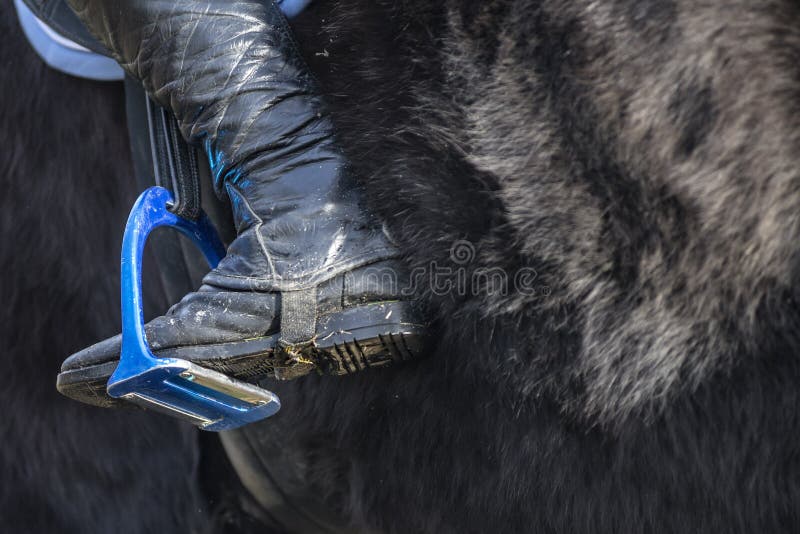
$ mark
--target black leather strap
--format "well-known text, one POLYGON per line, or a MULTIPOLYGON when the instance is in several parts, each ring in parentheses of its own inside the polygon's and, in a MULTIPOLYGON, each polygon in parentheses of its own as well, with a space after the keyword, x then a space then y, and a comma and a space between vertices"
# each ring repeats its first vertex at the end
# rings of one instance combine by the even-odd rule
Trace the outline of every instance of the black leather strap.
MULTIPOLYGON (((225 231, 230 225, 230 215, 209 189, 206 195, 201 194, 203 182, 209 182, 209 178, 202 179, 200 175, 207 171, 193 149, 187 145, 181 136, 173 119, 166 114, 163 109, 152 103, 139 82, 130 78, 125 78, 127 124, 137 186, 140 191, 157 184, 168 189, 178 198, 176 213, 189 217, 196 216, 201 207, 201 198, 206 200, 204 207, 219 228, 224 241, 230 241, 230 231, 225 231)), ((155 233, 149 248, 156 257, 159 277, 169 302, 173 303, 198 287, 207 271, 207 265, 202 257, 193 246, 189 246, 174 232, 155 233)))
POLYGON ((200 187, 198 173, 198 164, 196 152, 188 146, 181 134, 176 119, 166 110, 145 96, 146 112, 155 183, 170 190, 176 200, 169 210, 182 217, 196 221, 200 213, 200 187))

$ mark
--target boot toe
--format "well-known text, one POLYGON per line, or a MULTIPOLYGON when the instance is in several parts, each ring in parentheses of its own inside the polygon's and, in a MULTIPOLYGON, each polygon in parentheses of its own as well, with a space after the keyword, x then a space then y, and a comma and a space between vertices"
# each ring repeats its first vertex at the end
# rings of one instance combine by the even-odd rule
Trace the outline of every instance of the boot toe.
MULTIPOLYGON (((274 344, 270 336, 277 329, 278 323, 276 316, 277 295, 273 293, 263 293, 223 291, 210 286, 203 286, 197 292, 189 294, 165 314, 145 325, 145 333, 151 350, 159 356, 183 358, 195 362, 213 363, 209 355, 216 356, 216 360, 237 357, 236 348, 243 340, 248 340, 247 347, 274 344), (253 341, 265 340, 259 345, 253 341)), ((57 383, 60 392, 77 400, 101 406, 112 406, 118 402, 105 394, 105 387, 119 360, 121 347, 121 334, 95 344, 72 355, 63 362, 57 383)), ((218 366, 226 367, 223 363, 216 362, 218 366)))
POLYGON ((121 345, 121 335, 117 335, 99 342, 76 353, 67 358, 62 364, 61 368, 61 372, 70 371, 87 367, 100 365, 112 362, 116 363, 119 357, 121 345))

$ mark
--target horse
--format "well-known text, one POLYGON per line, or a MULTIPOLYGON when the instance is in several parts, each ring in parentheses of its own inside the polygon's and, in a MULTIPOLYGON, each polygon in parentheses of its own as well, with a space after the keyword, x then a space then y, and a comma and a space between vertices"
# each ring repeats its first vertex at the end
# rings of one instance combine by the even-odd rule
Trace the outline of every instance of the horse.
MULTIPOLYGON (((132 200, 119 88, 82 83, 29 67, 33 60, 20 43, 2 48, 6 79, 3 169, 3 359, 15 378, 2 395, 6 408, 2 506, 4 527, 24 519, 38 531, 144 531, 186 532, 205 528, 279 532, 287 522, 301 521, 320 531, 385 532, 793 532, 798 521, 798 336, 798 208, 796 60, 800 54, 800 12, 790 0, 754 2, 493 0, 488 2, 334 0, 315 2, 292 22, 300 47, 326 94, 339 135, 371 209, 400 246, 414 282, 408 290, 429 309, 434 322, 426 359, 337 378, 314 376, 270 385, 284 405, 275 417, 215 439, 144 413, 100 412, 59 401, 51 388, 60 357, 116 331, 115 256, 124 212, 132 200)), ((2 10, 7 35, 17 35, 8 7, 2 10)), ((168 304, 151 284, 153 308, 168 304)))

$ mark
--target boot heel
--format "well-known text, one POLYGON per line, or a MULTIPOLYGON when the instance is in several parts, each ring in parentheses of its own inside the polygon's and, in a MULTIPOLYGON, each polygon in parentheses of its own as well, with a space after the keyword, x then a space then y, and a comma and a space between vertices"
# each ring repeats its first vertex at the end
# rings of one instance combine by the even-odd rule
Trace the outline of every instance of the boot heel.
POLYGON ((318 333, 314 347, 310 349, 312 357, 323 372, 327 374, 342 375, 354 373, 369 368, 380 367, 413 359, 423 350, 426 326, 406 319, 417 316, 407 302, 393 301, 364 305, 321 319, 318 326, 318 333))

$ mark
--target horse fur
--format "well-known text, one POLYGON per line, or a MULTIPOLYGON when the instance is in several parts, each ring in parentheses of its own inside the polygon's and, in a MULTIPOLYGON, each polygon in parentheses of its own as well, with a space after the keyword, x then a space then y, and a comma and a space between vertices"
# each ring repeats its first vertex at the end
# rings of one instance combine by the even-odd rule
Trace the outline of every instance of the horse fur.
POLYGON ((292 430, 280 424, 274 432, 307 462, 302 476, 355 523, 380 531, 486 532, 490 531, 615 532, 793 531, 797 522, 798 327, 796 239, 799 219, 797 58, 800 53, 800 11, 793 2, 579 1, 407 2, 326 2, 298 22, 299 39, 328 94, 342 140, 371 204, 401 245, 412 272, 431 271, 431 265, 514 272, 533 268, 539 284, 534 294, 497 291, 489 284, 467 295, 416 287, 438 322, 430 359, 406 368, 336 381, 313 379, 281 387, 285 421, 304 421, 292 430), (453 245, 472 243, 475 257, 466 266, 453 257, 453 245))

